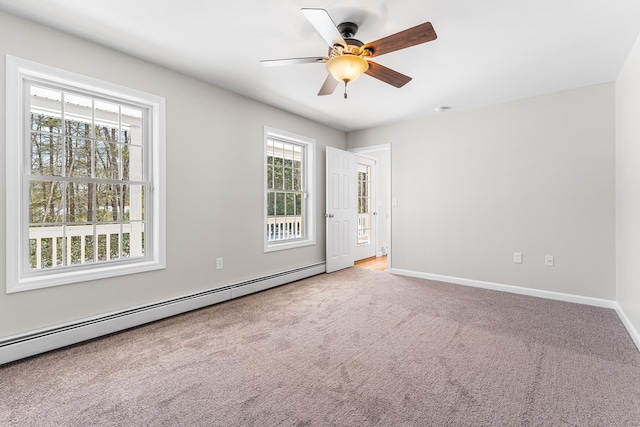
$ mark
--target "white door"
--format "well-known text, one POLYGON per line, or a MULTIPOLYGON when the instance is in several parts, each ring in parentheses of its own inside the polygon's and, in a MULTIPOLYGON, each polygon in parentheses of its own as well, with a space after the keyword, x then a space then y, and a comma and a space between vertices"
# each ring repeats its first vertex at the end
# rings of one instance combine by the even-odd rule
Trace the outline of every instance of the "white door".
POLYGON ((376 182, 377 184, 376 163, 374 159, 356 155, 355 159, 357 167, 357 239, 355 257, 356 261, 376 256, 377 242, 376 236, 377 230, 377 208, 378 204, 376 182))
POLYGON ((357 181, 355 157, 352 153, 327 146, 326 153, 326 272, 328 273, 349 267, 354 265, 357 234, 357 190, 356 185, 357 181))

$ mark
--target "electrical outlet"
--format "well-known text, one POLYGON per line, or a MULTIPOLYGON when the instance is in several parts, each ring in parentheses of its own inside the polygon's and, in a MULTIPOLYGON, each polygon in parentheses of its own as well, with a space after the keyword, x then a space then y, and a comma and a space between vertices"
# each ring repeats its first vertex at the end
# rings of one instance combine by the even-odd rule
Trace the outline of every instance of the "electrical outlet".
POLYGON ((223 259, 222 257, 218 257, 217 259, 216 257, 216 269, 223 269, 224 264, 223 263, 223 259))
POLYGON ((513 255, 513 262, 516 263, 521 264, 522 262, 522 253, 518 252, 514 252, 513 255))
POLYGON ((545 258, 545 266, 554 266, 554 256, 550 255, 546 255, 545 258))

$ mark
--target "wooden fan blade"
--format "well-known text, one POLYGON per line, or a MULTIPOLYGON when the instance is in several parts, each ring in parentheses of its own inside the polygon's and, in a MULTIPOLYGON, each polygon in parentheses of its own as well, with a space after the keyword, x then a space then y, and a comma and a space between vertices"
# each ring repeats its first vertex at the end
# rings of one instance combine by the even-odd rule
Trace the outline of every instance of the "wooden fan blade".
POLYGON ((413 79, 408 76, 402 74, 372 61, 368 61, 369 65, 369 69, 364 73, 366 74, 398 88, 400 88, 413 79))
POLYGON ((398 50, 435 40, 437 36, 430 21, 416 26, 364 45, 363 49, 369 49, 371 52, 370 57, 378 56, 398 50))
POLYGON ((332 47, 336 44, 340 44, 346 47, 346 43, 326 10, 317 8, 302 8, 301 11, 307 18, 329 46, 332 47))
POLYGON ((283 59, 265 60, 261 60, 260 63, 264 66, 279 66, 299 64, 310 63, 321 63, 326 62, 329 58, 321 57, 304 57, 300 58, 291 58, 283 59))
POLYGON ((326 79, 318 93, 318 96, 331 95, 335 90, 339 82, 333 78, 332 74, 328 74, 326 79))

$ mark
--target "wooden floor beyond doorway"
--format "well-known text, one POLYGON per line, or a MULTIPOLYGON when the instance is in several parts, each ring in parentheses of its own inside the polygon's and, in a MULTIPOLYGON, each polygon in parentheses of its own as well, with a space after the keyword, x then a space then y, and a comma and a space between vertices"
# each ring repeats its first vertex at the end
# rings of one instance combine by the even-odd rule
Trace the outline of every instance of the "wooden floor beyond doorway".
POLYGON ((357 261, 354 264, 355 267, 368 269, 382 271, 387 271, 387 255, 383 256, 377 257, 372 257, 357 261))

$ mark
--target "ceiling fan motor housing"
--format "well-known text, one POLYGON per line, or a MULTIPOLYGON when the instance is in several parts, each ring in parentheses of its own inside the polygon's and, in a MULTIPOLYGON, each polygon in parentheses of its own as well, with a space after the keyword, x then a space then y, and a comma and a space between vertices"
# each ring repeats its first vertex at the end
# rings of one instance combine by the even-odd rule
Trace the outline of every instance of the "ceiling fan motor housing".
POLYGON ((358 25, 352 22, 343 22, 336 27, 344 39, 350 38, 354 37, 358 30, 358 25))

